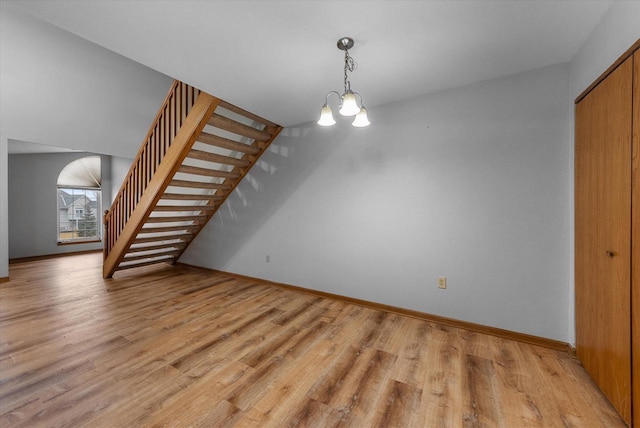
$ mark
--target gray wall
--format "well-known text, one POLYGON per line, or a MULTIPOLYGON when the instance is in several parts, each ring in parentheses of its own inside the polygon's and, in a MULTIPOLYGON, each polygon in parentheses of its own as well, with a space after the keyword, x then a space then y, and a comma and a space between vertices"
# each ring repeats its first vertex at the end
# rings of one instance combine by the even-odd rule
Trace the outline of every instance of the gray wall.
POLYGON ((111 192, 108 196, 106 193, 102 196, 110 203, 107 206, 106 202, 104 209, 107 210, 114 200, 133 162, 133 159, 113 156, 111 158, 111 163, 110 174, 112 182, 111 192))
POLYGON ((8 167, 8 140, 0 134, 0 278, 5 278, 9 277, 8 262, 9 255, 8 246, 8 167))
POLYGON ((181 261, 522 332, 563 340, 569 337, 566 308, 571 297, 569 291, 570 204, 572 135, 569 64, 562 64, 370 109, 373 126, 356 130, 346 121, 326 130, 313 123, 287 129, 185 254, 181 261), (448 290, 437 289, 437 276, 448 276, 448 290))
MULTIPOLYGON (((8 213, 9 235, 9 258, 30 257, 96 249, 102 249, 102 243, 95 243, 64 245, 57 245, 57 179, 60 172, 68 163, 78 158, 91 155, 89 152, 56 154, 13 154, 8 156, 8 188, 9 208, 8 213)), ((111 193, 110 164, 110 156, 102 156, 103 204, 106 204, 111 193)))

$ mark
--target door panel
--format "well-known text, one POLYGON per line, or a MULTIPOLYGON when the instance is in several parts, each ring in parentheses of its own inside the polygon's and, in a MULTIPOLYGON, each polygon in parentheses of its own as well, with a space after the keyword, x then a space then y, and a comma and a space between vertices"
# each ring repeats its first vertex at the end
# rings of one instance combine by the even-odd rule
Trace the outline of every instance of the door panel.
POLYGON ((631 290, 630 286, 631 228, 631 153, 632 81, 633 61, 630 57, 588 94, 576 107, 575 199, 576 265, 576 339, 578 356, 586 369, 627 423, 631 421, 631 290))
POLYGON ((633 138, 632 161, 632 260, 632 331, 632 339, 633 395, 633 420, 636 427, 640 426, 640 50, 633 55, 634 66, 633 87, 633 138))

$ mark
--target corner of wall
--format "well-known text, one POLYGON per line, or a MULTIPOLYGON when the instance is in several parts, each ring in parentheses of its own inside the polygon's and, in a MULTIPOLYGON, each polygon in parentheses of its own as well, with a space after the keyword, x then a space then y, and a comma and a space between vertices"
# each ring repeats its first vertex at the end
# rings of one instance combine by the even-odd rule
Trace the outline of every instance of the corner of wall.
POLYGON ((8 267, 8 139, 4 137, 0 137, 0 278, 5 278, 9 276, 8 267))
POLYGON ((640 26, 638 26, 638 18, 640 14, 640 2, 634 1, 616 1, 610 7, 600 22, 592 32, 573 58, 571 62, 570 75, 571 92, 574 99, 607 69, 621 55, 640 37, 640 26))

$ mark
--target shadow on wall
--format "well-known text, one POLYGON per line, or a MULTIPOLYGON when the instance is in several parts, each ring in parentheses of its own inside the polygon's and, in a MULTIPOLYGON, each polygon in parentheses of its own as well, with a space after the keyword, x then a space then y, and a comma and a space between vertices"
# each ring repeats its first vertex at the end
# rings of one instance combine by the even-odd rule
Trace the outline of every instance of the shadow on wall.
POLYGON ((209 223, 190 246, 185 255, 186 263, 202 264, 221 268, 227 264, 247 242, 312 173, 339 145, 345 139, 348 132, 344 127, 321 128, 313 122, 298 126, 285 128, 249 172, 209 223))

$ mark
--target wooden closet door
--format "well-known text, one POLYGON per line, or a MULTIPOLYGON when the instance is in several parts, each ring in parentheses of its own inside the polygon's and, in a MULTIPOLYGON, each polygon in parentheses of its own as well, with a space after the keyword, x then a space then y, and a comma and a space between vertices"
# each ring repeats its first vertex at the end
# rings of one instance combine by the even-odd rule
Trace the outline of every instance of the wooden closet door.
POLYGON ((633 404, 633 420, 636 427, 640 426, 640 51, 636 51, 633 57, 634 63, 633 92, 633 120, 632 177, 632 303, 632 330, 633 336, 632 340, 633 404))
POLYGON ((581 101, 576 106, 575 199, 576 305, 576 339, 578 356, 585 368, 627 423, 631 421, 631 211, 631 172, 632 82, 633 62, 631 57, 619 66, 581 101))

